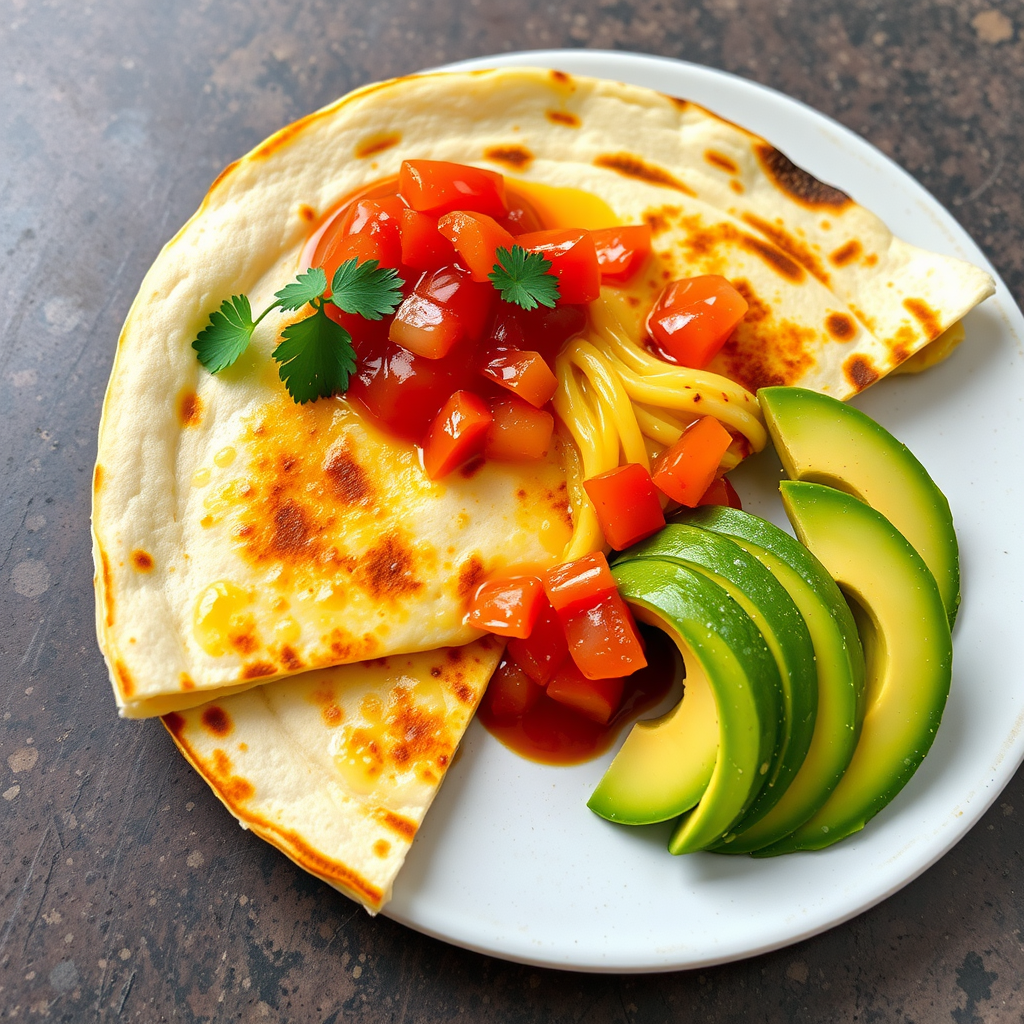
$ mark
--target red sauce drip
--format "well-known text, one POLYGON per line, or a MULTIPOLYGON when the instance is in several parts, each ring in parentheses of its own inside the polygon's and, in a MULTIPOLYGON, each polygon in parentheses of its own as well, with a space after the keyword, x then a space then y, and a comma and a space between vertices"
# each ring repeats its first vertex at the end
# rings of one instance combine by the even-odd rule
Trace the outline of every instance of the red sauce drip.
POLYGON ((495 720, 485 699, 476 715, 487 730, 507 747, 528 760, 555 765, 571 765, 586 762, 607 751, 614 743, 625 726, 631 724, 645 712, 659 704, 667 695, 674 681, 682 677, 682 660, 675 645, 663 631, 642 626, 648 666, 628 678, 622 707, 607 725, 597 723, 543 694, 533 708, 516 721, 495 720))

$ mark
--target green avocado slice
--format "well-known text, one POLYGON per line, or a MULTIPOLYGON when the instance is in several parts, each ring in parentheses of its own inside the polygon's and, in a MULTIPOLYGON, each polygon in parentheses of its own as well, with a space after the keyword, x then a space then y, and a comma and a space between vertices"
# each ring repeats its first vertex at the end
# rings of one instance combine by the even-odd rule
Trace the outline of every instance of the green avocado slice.
POLYGON ((650 539, 627 550, 617 561, 652 558, 677 562, 719 584, 746 611, 762 635, 776 661, 781 680, 783 716, 778 741, 764 786, 751 806, 730 831, 729 839, 762 818, 777 803, 802 765, 812 740, 818 700, 817 674, 814 665, 814 648, 803 617, 787 591, 757 559, 726 537, 683 523, 671 522, 650 539))
MULTIPOLYGON (((664 759, 653 763, 648 751, 661 730, 677 735, 687 713, 688 696, 685 692, 678 712, 671 712, 657 722, 635 726, 588 803, 596 812, 619 821, 651 814, 648 820, 664 820, 686 810, 668 845, 671 853, 680 854, 702 849, 716 841, 746 810, 764 783, 776 739, 780 717, 778 669, 766 644, 745 612, 720 586, 672 561, 642 560, 621 563, 612 570, 622 594, 639 618, 663 628, 677 643, 684 659, 690 687, 705 679, 714 699, 717 722, 717 751, 710 775, 695 807, 691 798, 705 781, 698 775, 705 760, 670 740, 659 747, 664 759)), ((698 707, 701 728, 707 728, 707 702, 698 707)))
POLYGON ((952 643, 946 612, 935 579, 916 550, 886 518, 855 497, 815 483, 784 481, 780 486, 784 507, 801 541, 818 557, 841 587, 857 602, 866 625, 867 677, 867 705, 862 732, 849 767, 827 801, 808 821, 782 840, 757 852, 765 856, 826 847, 857 831, 896 796, 916 770, 932 744, 947 699, 951 679, 952 643))
POLYGON ((775 842, 796 829, 826 801, 847 768, 859 738, 864 711, 864 656, 855 621, 844 597, 824 567, 804 546, 773 524, 743 511, 719 506, 708 506, 676 514, 673 518, 728 537, 763 564, 787 590, 803 616, 813 644, 818 691, 817 717, 810 746, 802 767, 774 807, 762 819, 735 838, 715 846, 715 853, 746 853, 775 842))
POLYGON ((961 599, 958 546, 948 502, 923 466, 908 448, 866 414, 833 398, 805 389, 786 387, 761 388, 757 396, 776 449, 787 475, 792 479, 825 484, 855 496, 880 512, 903 534, 924 560, 937 582, 951 628, 961 599))

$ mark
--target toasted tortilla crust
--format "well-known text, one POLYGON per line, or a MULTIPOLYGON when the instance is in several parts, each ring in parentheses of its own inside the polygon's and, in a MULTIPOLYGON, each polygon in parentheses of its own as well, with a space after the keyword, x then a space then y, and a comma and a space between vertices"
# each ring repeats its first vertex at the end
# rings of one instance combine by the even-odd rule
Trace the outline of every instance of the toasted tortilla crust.
POLYGON ((766 384, 803 384, 845 399, 872 384, 941 334, 991 291, 989 275, 961 262, 912 248, 839 190, 816 181, 762 139, 690 103, 631 86, 531 68, 408 77, 368 86, 280 131, 219 175, 196 214, 166 246, 143 282, 122 333, 101 420, 93 515, 98 632, 121 713, 138 716, 166 713, 310 668, 471 641, 477 634, 463 626, 467 580, 516 563, 552 564, 570 527, 558 455, 532 468, 486 465, 475 475, 432 484, 420 471, 415 449, 383 437, 338 398, 301 409, 288 401, 269 355, 286 318, 274 313, 261 324, 245 357, 214 378, 198 364, 189 344, 224 297, 245 292, 259 310, 300 267, 304 244, 317 222, 357 188, 392 174, 409 157, 447 159, 496 168, 526 181, 582 189, 601 198, 622 222, 650 222, 655 234, 655 259, 627 291, 638 329, 651 298, 668 278, 722 272, 747 296, 752 311, 710 367, 753 389, 766 384))

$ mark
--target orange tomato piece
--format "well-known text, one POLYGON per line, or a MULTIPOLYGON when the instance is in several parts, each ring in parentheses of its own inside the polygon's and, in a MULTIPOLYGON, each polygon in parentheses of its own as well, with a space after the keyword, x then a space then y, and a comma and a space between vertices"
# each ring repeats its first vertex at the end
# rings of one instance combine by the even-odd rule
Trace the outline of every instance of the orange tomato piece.
POLYGON ((389 340, 405 348, 414 354, 429 359, 442 359, 461 340, 465 333, 464 328, 455 313, 436 302, 414 292, 405 298, 396 311, 388 332, 389 340))
POLYGON ((454 262, 456 254, 451 242, 438 231, 438 218, 433 216, 410 209, 404 209, 400 215, 401 258, 403 264, 414 269, 424 271, 433 270, 454 262))
POLYGON ((584 487, 595 508, 599 524, 606 539, 613 549, 620 551, 656 532, 666 523, 657 490, 648 471, 640 464, 630 463, 584 481, 584 487))
POLYGON ((625 683, 623 678, 590 679, 584 676, 570 658, 556 673, 547 685, 547 694, 554 700, 573 708, 581 714, 601 724, 607 724, 617 710, 621 702, 625 683))
POLYGON ((475 211, 493 217, 504 217, 508 211, 505 196, 504 177, 499 173, 453 162, 426 160, 409 160, 402 163, 399 175, 399 192, 413 210, 439 216, 457 210, 475 211))
POLYGON ((322 235, 311 260, 311 265, 323 267, 329 285, 338 266, 349 259, 355 258, 360 262, 375 258, 383 267, 399 267, 402 261, 400 219, 405 206, 399 197, 393 196, 360 199, 344 209, 328 227, 322 235))
POLYGON ((522 717, 535 705, 543 692, 543 687, 531 679, 512 659, 504 657, 489 682, 483 701, 496 720, 512 720, 522 717))
POLYGON ((507 645, 507 653, 531 679, 542 685, 546 684, 557 669, 568 658, 568 648, 563 629, 557 614, 545 595, 540 612, 532 630, 527 638, 512 638, 507 645))
POLYGON ((461 390, 452 394, 438 413, 431 426, 423 450, 423 463, 428 476, 433 480, 439 480, 471 457, 479 453, 491 419, 491 413, 482 399, 471 392, 461 390))
POLYGON ((468 272, 457 266, 446 266, 434 271, 424 273, 413 289, 416 293, 439 304, 454 313, 464 329, 466 336, 473 341, 479 341, 484 331, 496 293, 489 283, 483 284, 474 281, 468 272))
POLYGON ((453 245, 463 265, 469 269, 474 281, 487 282, 497 260, 496 250, 501 247, 509 249, 517 243, 514 236, 491 217, 484 214, 459 210, 442 216, 438 222, 438 230, 453 245))
POLYGON ((591 232, 581 229, 552 229, 522 234, 516 238, 516 243, 532 252, 538 252, 552 264, 550 271, 559 279, 559 304, 580 304, 594 301, 600 295, 601 271, 598 262, 597 252, 591 232))
POLYGON ((495 348, 484 355, 480 372, 484 376, 510 391, 539 409, 551 399, 557 388, 557 379, 539 351, 522 351, 511 348, 495 348))
POLYGON ((478 587, 471 600, 465 623, 476 628, 507 637, 525 638, 530 635, 546 601, 541 580, 536 576, 522 575, 487 580, 478 587))
POLYGON ((549 569, 544 582, 545 593, 555 610, 561 612, 577 605, 587 606, 616 591, 616 584, 603 552, 595 552, 549 569))
POLYGON ((719 477, 712 482, 699 501, 697 505, 718 505, 731 507, 742 511, 742 504, 739 496, 732 484, 726 477, 719 477))
POLYGON ((624 601, 616 590, 583 607, 578 604, 559 612, 572 660, 587 679, 610 679, 628 675, 646 666, 647 662, 632 614, 624 601))
POLYGON ((549 412, 536 408, 516 397, 494 399, 491 403, 492 420, 484 440, 483 453, 485 457, 503 461, 537 460, 543 457, 549 449, 554 425, 554 418, 549 412))
POLYGON ((657 345, 679 364, 699 369, 709 363, 747 312, 748 304, 741 294, 724 278, 717 275, 706 275, 670 282, 662 291, 648 316, 647 328, 657 345))
POLYGON ((675 501, 688 507, 696 507, 716 476, 722 458, 732 441, 731 435, 714 417, 705 416, 691 424, 677 441, 660 455, 655 466, 653 481, 656 487, 675 501))
POLYGON ((649 256, 652 245, 652 231, 649 225, 629 225, 592 231, 602 278, 617 281, 626 281, 638 271, 649 256))

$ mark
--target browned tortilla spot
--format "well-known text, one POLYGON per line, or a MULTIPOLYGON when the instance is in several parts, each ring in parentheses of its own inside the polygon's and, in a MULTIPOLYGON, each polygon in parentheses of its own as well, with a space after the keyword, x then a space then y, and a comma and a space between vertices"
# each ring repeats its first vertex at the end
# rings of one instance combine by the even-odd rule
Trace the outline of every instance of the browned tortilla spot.
POLYGON ((180 690, 187 692, 195 689, 195 682, 187 673, 182 672, 179 677, 180 690))
POLYGON ((133 566, 138 572, 147 573, 153 569, 154 561, 151 555, 147 552, 141 549, 136 549, 131 552, 130 559, 133 566))
POLYGON ((275 666, 268 662, 253 662, 243 666, 242 678, 248 680, 267 676, 275 674, 277 670, 275 666))
POLYGON ((97 463, 94 469, 93 484, 94 492, 99 493, 102 485, 103 471, 102 466, 97 463))
POLYGON ((295 672, 303 668, 303 662, 293 648, 286 644, 282 646, 280 653, 280 660, 283 667, 288 671, 295 672))
POLYGON ((180 737, 184 730, 186 722, 183 716, 175 712, 171 712, 161 717, 163 723, 168 730, 176 739, 180 737))
POLYGON ((382 839, 375 842, 373 846, 373 851, 375 855, 382 859, 386 857, 390 851, 392 845, 387 841, 382 839))
POLYGON ((305 203, 300 203, 298 207, 298 214, 300 218, 308 223, 312 223, 316 218, 316 212, 313 207, 305 203))
POLYGON ((475 456, 462 465, 459 469, 459 474, 465 479, 470 479, 474 476, 486 465, 486 459, 482 456, 475 456))
POLYGON ((545 112, 546 117, 551 123, 573 128, 578 128, 581 122, 578 116, 568 111, 556 109, 550 109, 545 112))
POLYGON ((378 598, 386 596, 393 597, 419 592, 424 585, 414 574, 415 568, 413 554, 396 533, 392 532, 383 536, 375 546, 369 549, 360 561, 357 576, 363 586, 371 596, 378 598))
POLYGON ((826 319, 826 328, 829 334, 834 338, 840 341, 848 341, 854 336, 855 330, 855 325, 852 319, 844 313, 835 312, 830 314, 826 319))
POLYGON ((862 251, 861 243, 856 239, 851 239, 833 251, 829 256, 830 261, 837 267, 845 266, 858 258, 862 251))
POLYGON ((915 318, 922 326, 929 340, 934 340, 942 332, 942 328, 938 313, 930 308, 927 303, 920 299, 911 297, 903 300, 903 305, 915 318))
POLYGON ((737 330, 728 338, 716 360, 723 368, 722 372, 754 393, 761 387, 790 384, 805 374, 814 361, 811 354, 820 344, 820 334, 813 329, 790 320, 782 320, 772 317, 762 322, 743 321, 737 330))
POLYGON ((490 161, 499 163, 516 170, 525 170, 532 162, 535 156, 523 145, 507 145, 505 146, 492 146, 484 151, 484 157, 490 161))
POLYGON ((400 143, 402 136, 397 132, 387 132, 372 135, 360 141, 355 147, 355 156, 361 160, 385 151, 400 143))
POLYGON ((851 204, 851 198, 838 189, 820 181, 804 170, 793 163, 787 156, 768 144, 764 143, 754 146, 759 160, 765 172, 781 190, 797 201, 811 208, 825 207, 840 210, 851 204))
POLYGON ((738 194, 742 194, 745 190, 744 186, 740 181, 736 179, 731 179, 729 184, 733 191, 738 194))
POLYGON ((201 720, 206 730, 219 737, 224 737, 231 732, 233 725, 230 717, 225 710, 216 705, 210 705, 204 709, 201 715, 201 720))
POLYGON ((748 304, 748 309, 743 319, 748 323, 758 323, 771 315, 771 310, 754 291, 750 282, 745 279, 738 279, 731 282, 733 286, 741 295, 748 304))
POLYGON ((367 504, 374 494, 369 475, 352 450, 351 444, 347 440, 334 444, 328 451, 323 463, 323 472, 330 483, 335 497, 345 504, 367 504))
POLYGON ((321 715, 324 722, 329 728, 337 727, 343 721, 344 715, 341 708, 333 701, 324 705, 321 709, 321 715))
POLYGON ((552 69, 550 75, 553 81, 561 85, 568 85, 572 83, 572 79, 570 75, 564 71, 552 69))
POLYGON ((739 169, 735 162, 727 156, 713 149, 707 149, 704 154, 704 158, 706 162, 730 174, 735 174, 739 173, 739 169))
POLYGON ((792 235, 779 225, 770 223, 750 213, 744 213, 743 219, 804 267, 824 284, 828 286, 829 276, 818 257, 804 242, 792 235))
POLYGON ((186 428, 196 426, 200 423, 202 414, 202 401, 194 391, 188 390, 180 395, 178 401, 178 414, 181 425, 186 428))
POLYGON ((472 596, 487 574, 484 565, 478 556, 474 554, 459 567, 457 592, 462 599, 466 600, 472 596))
POLYGON ((877 381, 881 375, 867 357, 858 354, 852 356, 844 363, 843 368, 845 375, 852 386, 861 391, 877 381))
POLYGON ((377 816, 382 823, 406 839, 411 841, 414 837, 418 827, 416 823, 402 816, 388 810, 384 809, 379 811, 377 816))
POLYGON ((688 195, 695 196, 696 194, 691 188, 676 178, 665 169, 645 163, 640 157, 629 153, 622 152, 618 153, 599 155, 594 160, 594 165, 614 171, 624 176, 644 181, 651 184, 669 187, 688 195))
POLYGON ((804 278, 805 274, 802 267, 778 248, 758 238, 740 233, 739 242, 742 247, 762 258, 770 267, 782 276, 795 283, 801 282, 804 278))
POLYGON ((127 668, 121 660, 115 661, 115 671, 120 687, 123 696, 127 698, 132 696, 135 690, 134 683, 132 678, 127 668))

